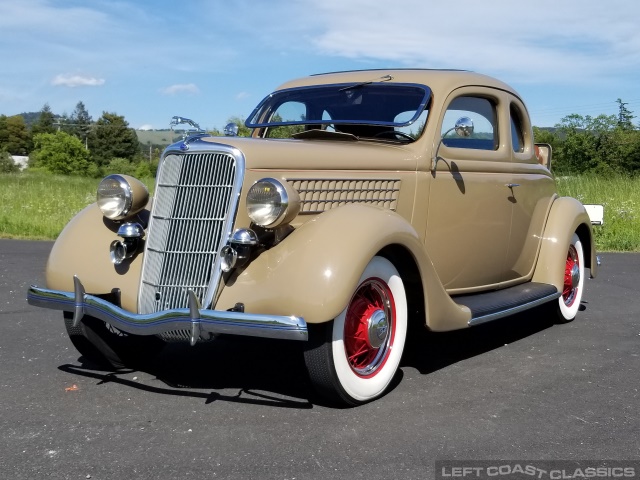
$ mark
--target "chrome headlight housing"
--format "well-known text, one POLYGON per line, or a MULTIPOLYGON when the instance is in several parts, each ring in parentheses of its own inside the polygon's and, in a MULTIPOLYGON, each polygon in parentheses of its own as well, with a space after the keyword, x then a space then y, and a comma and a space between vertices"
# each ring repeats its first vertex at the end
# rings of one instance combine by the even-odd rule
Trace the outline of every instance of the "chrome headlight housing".
POLYGON ((286 182, 271 178, 264 178, 259 180, 251 186, 247 194, 246 203, 248 216, 254 224, 267 228, 273 228, 291 221, 299 213, 300 207, 300 201, 298 193, 286 182))
POLYGON ((142 209, 147 204, 149 195, 146 187, 138 180, 130 176, 114 174, 106 177, 100 182, 97 191, 97 203, 104 216, 112 220, 120 220, 136 213, 142 209))

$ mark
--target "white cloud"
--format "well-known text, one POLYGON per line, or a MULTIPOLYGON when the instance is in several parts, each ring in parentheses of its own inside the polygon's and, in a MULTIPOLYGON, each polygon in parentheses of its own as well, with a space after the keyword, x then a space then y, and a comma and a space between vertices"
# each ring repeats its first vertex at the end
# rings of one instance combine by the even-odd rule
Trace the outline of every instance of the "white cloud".
POLYGON ((242 100, 246 99, 250 97, 250 95, 248 92, 244 92, 244 91, 236 94, 235 98, 237 99, 235 100, 242 100))
POLYGON ((145 124, 141 126, 137 129, 140 130, 145 131, 152 130, 154 129, 152 125, 148 124, 145 124))
POLYGON ((105 81, 104 79, 89 76, 85 76, 76 74, 59 74, 54 77, 51 84, 55 86, 62 86, 74 88, 74 87, 89 86, 100 86, 104 85, 105 81))
MULTIPOLYGON (((529 82, 573 82, 616 75, 616 71, 629 71, 640 62, 640 32, 633 19, 640 18, 640 2, 588 0, 569 0, 562 2, 543 0, 515 8, 512 0, 495 0, 491 2, 466 2, 454 8, 448 3, 419 0, 405 0, 400 8, 390 8, 386 2, 378 3, 367 0, 325 0, 314 5, 316 11, 305 16, 309 26, 309 41, 321 54, 357 60, 387 61, 391 65, 434 68, 464 68, 486 73, 503 75, 529 82)), ((308 8, 307 3, 298 1, 298 8, 308 8)))
POLYGON ((195 94, 201 93, 199 89, 193 82, 188 84, 176 84, 163 88, 158 91, 164 95, 174 95, 182 93, 195 94))

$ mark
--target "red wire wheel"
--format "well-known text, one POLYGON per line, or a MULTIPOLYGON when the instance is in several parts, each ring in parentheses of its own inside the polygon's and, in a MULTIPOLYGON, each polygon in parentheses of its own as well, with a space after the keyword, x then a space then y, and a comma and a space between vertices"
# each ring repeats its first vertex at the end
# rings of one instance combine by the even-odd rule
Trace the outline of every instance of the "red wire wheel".
POLYGON ((393 346, 396 327, 396 317, 394 300, 390 289, 384 281, 378 278, 369 278, 360 285, 353 297, 346 312, 344 328, 344 349, 350 367, 357 376, 367 378, 374 376, 384 365, 393 346))
POLYGON ((331 321, 310 326, 309 337, 304 353, 306 366, 315 389, 328 400, 345 405, 354 406, 370 401, 383 395, 397 373, 406 340, 408 312, 406 291, 401 276, 393 264, 386 257, 374 256, 366 266, 344 309, 331 321))
POLYGON ((568 252, 565 266, 564 283, 562 295, 564 303, 568 307, 572 306, 578 296, 578 287, 580 279, 580 261, 578 254, 574 245, 570 245, 568 252))
POLYGON ((557 303, 558 321, 564 323, 572 321, 576 316, 580 309, 582 297, 584 290, 584 252, 580 238, 574 233, 570 241, 565 259, 563 284, 562 291, 557 303))

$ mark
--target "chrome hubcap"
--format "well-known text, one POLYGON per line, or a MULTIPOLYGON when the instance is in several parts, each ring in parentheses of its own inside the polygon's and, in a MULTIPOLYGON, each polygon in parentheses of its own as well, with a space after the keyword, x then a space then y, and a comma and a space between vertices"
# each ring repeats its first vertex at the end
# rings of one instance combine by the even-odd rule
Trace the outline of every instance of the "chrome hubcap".
POLYGON ((385 312, 381 309, 379 309, 374 311, 368 320, 368 341, 372 348, 380 348, 384 343, 389 331, 388 324, 385 312))
POLYGON ((579 264, 574 264, 571 269, 571 283, 572 287, 570 288, 574 289, 579 285, 580 279, 580 269, 578 265, 579 264))

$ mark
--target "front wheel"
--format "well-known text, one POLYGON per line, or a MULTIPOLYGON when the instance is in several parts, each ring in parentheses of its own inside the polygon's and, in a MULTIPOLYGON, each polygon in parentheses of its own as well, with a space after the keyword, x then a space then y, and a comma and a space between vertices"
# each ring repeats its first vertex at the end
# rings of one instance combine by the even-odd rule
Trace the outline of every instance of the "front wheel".
POLYGON ((579 310, 583 293, 584 283, 584 255, 581 241, 577 234, 574 233, 570 242, 566 258, 564 272, 564 279, 562 295, 558 298, 557 313, 559 323, 566 323, 572 321, 576 316, 579 310))
POLYGON ((305 354, 305 360, 312 383, 319 392, 330 400, 353 406, 375 399, 384 393, 396 373, 404 349, 407 327, 407 302, 403 281, 391 262, 382 257, 374 257, 367 266, 347 307, 331 322, 311 326, 309 340, 305 354))

